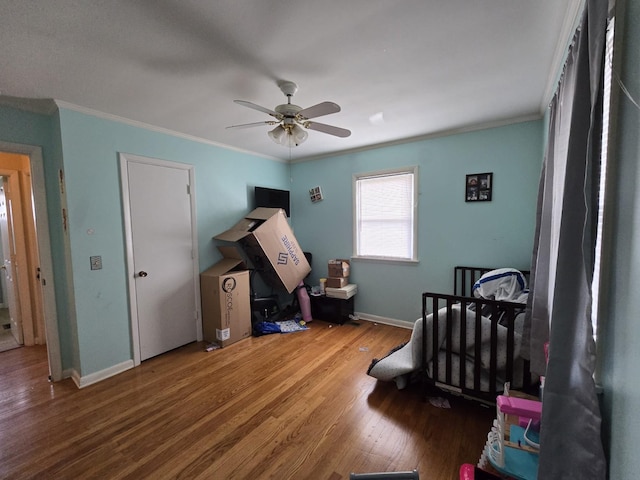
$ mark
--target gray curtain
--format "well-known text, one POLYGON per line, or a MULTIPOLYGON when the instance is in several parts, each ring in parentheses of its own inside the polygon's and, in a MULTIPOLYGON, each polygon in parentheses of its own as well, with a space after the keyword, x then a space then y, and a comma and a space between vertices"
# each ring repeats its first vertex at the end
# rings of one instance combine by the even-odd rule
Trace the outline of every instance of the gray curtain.
POLYGON ((595 367, 595 348, 591 323, 591 284, 593 272, 598 200, 598 185, 600 155, 602 79, 608 0, 588 0, 582 21, 571 46, 557 92, 551 104, 548 143, 539 189, 536 230, 532 263, 531 291, 528 308, 527 323, 530 330, 530 354, 532 370, 547 377, 544 390, 538 479, 606 479, 606 463, 600 435, 601 420, 593 375, 595 367), (549 357, 547 362, 542 347, 549 341, 549 357))

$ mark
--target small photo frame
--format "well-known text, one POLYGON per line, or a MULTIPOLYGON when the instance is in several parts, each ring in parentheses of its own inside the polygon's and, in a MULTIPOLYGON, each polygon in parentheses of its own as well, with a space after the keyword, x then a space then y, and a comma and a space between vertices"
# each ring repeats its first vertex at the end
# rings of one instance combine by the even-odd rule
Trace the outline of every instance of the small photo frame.
POLYGON ((312 203, 316 203, 324 199, 322 193, 320 185, 315 187, 311 188, 309 191, 310 199, 312 203))
POLYGON ((472 174, 466 175, 465 190, 465 202, 486 201, 491 201, 492 197, 493 177, 493 173, 479 173, 477 174, 472 174))

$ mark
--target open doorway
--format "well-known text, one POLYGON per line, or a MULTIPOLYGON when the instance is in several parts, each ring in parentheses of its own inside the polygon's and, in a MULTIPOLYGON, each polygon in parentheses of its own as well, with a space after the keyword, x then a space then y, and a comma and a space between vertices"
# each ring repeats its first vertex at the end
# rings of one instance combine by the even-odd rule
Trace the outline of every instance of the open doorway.
MULTIPOLYGON (((24 346, 24 339, 22 325, 22 316, 20 312, 18 295, 20 290, 17 288, 15 236, 13 234, 13 230, 11 210, 14 202, 8 196, 10 177, 5 173, 12 171, 14 175, 18 174, 16 170, 4 170, 5 174, 0 177, 0 310, 0 352, 24 346)), ((7 154, 0 153, 0 165, 10 163, 7 159, 7 154)))
POLYGON ((62 374, 53 279, 52 263, 41 149, 37 147, 0 142, 0 247, 0 280, 2 284, 2 300, 0 314, 7 314, 10 326, 5 328, 6 322, 0 315, 0 332, 8 330, 18 346, 47 345, 51 380, 61 380, 62 374))
POLYGON ((2 331, 9 331, 14 342, 10 343, 10 338, 5 338, 2 345, 6 348, 24 345, 46 344, 41 294, 38 280, 36 276, 39 262, 39 257, 35 235, 35 223, 33 213, 30 160, 28 156, 20 154, 0 152, 0 280, 2 284, 2 295, 4 308, 0 310, 4 315, 2 331))

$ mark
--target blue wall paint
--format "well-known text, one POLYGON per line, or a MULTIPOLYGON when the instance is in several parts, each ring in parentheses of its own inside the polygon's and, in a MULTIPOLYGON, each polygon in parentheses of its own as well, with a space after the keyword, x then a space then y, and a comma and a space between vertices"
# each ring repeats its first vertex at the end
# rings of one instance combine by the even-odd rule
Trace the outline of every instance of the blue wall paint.
MULTIPOLYGON (((614 85, 620 98, 615 137, 615 152, 610 161, 612 181, 608 184, 610 191, 606 200, 613 200, 606 208, 605 217, 611 220, 610 240, 612 249, 602 259, 608 266, 609 277, 605 280, 601 290, 603 297, 599 335, 602 346, 601 351, 603 394, 603 435, 609 459, 609 479, 626 479, 637 478, 640 471, 640 456, 632 454, 640 439, 640 385, 638 381, 637 367, 640 362, 640 306, 637 299, 637 280, 640 269, 640 196, 637 189, 640 184, 640 124, 638 108, 614 85)), ((640 49, 640 0, 628 0, 616 3, 616 38, 616 57, 620 56, 620 65, 616 69, 627 89, 638 101, 640 93, 640 65, 637 60, 640 49)))
POLYGON ((55 290, 58 324, 61 332, 72 332, 68 334, 61 335, 60 341, 61 357, 63 368, 68 368, 75 364, 75 354, 74 327, 69 321, 69 311, 70 301, 66 290, 67 276, 63 249, 62 217, 60 196, 58 188, 58 171, 62 166, 62 155, 59 132, 59 123, 57 115, 50 116, 27 112, 7 107, 0 107, 0 139, 7 142, 41 147, 44 167, 45 183, 53 266, 55 281, 55 290))
POLYGON ((365 151, 316 161, 289 165, 96 117, 63 108, 51 118, 14 111, 9 112, 18 117, 0 125, 0 137, 8 141, 44 145, 48 194, 53 222, 52 229, 63 368, 75 368, 84 376, 113 366, 131 358, 124 240, 118 154, 122 152, 195 165, 198 238, 201 271, 220 259, 211 237, 229 227, 252 208, 253 186, 259 185, 292 190, 292 225, 303 248, 314 253, 313 281, 326 274, 326 262, 329 258, 350 256, 352 248, 352 174, 415 164, 420 166, 419 232, 419 265, 390 265, 373 262, 354 262, 352 280, 360 286, 355 308, 366 313, 413 322, 419 314, 419 295, 422 290, 451 291, 451 266, 461 264, 528 266, 531 248, 536 187, 540 168, 541 122, 531 122, 365 151), (464 178, 466 173, 494 172, 494 200, 489 203, 464 203, 464 178), (72 274, 66 272, 56 171, 64 166, 68 208, 72 274), (309 203, 308 188, 321 185, 326 200, 317 204, 309 203), (103 255, 103 270, 90 271, 89 256, 103 255), (32 122, 39 121, 36 135, 32 122))
POLYGON ((228 228, 252 208, 252 185, 266 184, 279 188, 287 186, 289 167, 285 164, 104 119, 61 108, 60 121, 65 173, 67 201, 69 206, 69 231, 73 269, 73 283, 80 368, 83 376, 111 367, 132 358, 126 274, 124 237, 118 152, 122 152, 194 165, 200 266, 201 272, 219 259, 212 236, 228 228), (102 255, 103 270, 90 271, 89 256, 102 255))
POLYGON ((414 321, 421 313, 420 293, 424 291, 452 292, 452 269, 456 265, 529 267, 535 223, 535 202, 542 160, 542 120, 392 146, 293 165, 293 225, 302 248, 314 254, 312 283, 326 275, 326 262, 331 258, 350 258, 353 249, 352 174, 413 165, 419 165, 419 264, 403 265, 353 260, 351 281, 358 284, 359 291, 356 300, 356 311, 406 321, 414 321), (465 174, 494 172, 493 201, 468 203, 464 200, 465 174), (308 189, 320 185, 325 199, 315 205, 309 201, 308 189))

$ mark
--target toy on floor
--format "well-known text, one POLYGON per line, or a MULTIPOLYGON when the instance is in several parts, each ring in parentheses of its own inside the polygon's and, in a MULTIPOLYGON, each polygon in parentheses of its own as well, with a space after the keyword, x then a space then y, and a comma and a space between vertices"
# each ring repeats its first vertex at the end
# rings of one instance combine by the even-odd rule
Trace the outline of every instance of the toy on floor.
POLYGON ((537 476, 539 446, 538 442, 542 403, 538 401, 505 395, 499 395, 497 399, 496 411, 498 416, 494 421, 494 425, 488 436, 487 443, 478 467, 483 468, 487 460, 493 468, 501 473, 520 480, 535 480, 537 476), (507 423, 506 414, 512 417, 507 423), (517 417, 517 422, 513 422, 513 417, 517 417))
POLYGON ((483 470, 473 465, 469 464, 464 464, 460 467, 459 478, 461 480, 500 480, 500 477, 497 476, 483 470))

